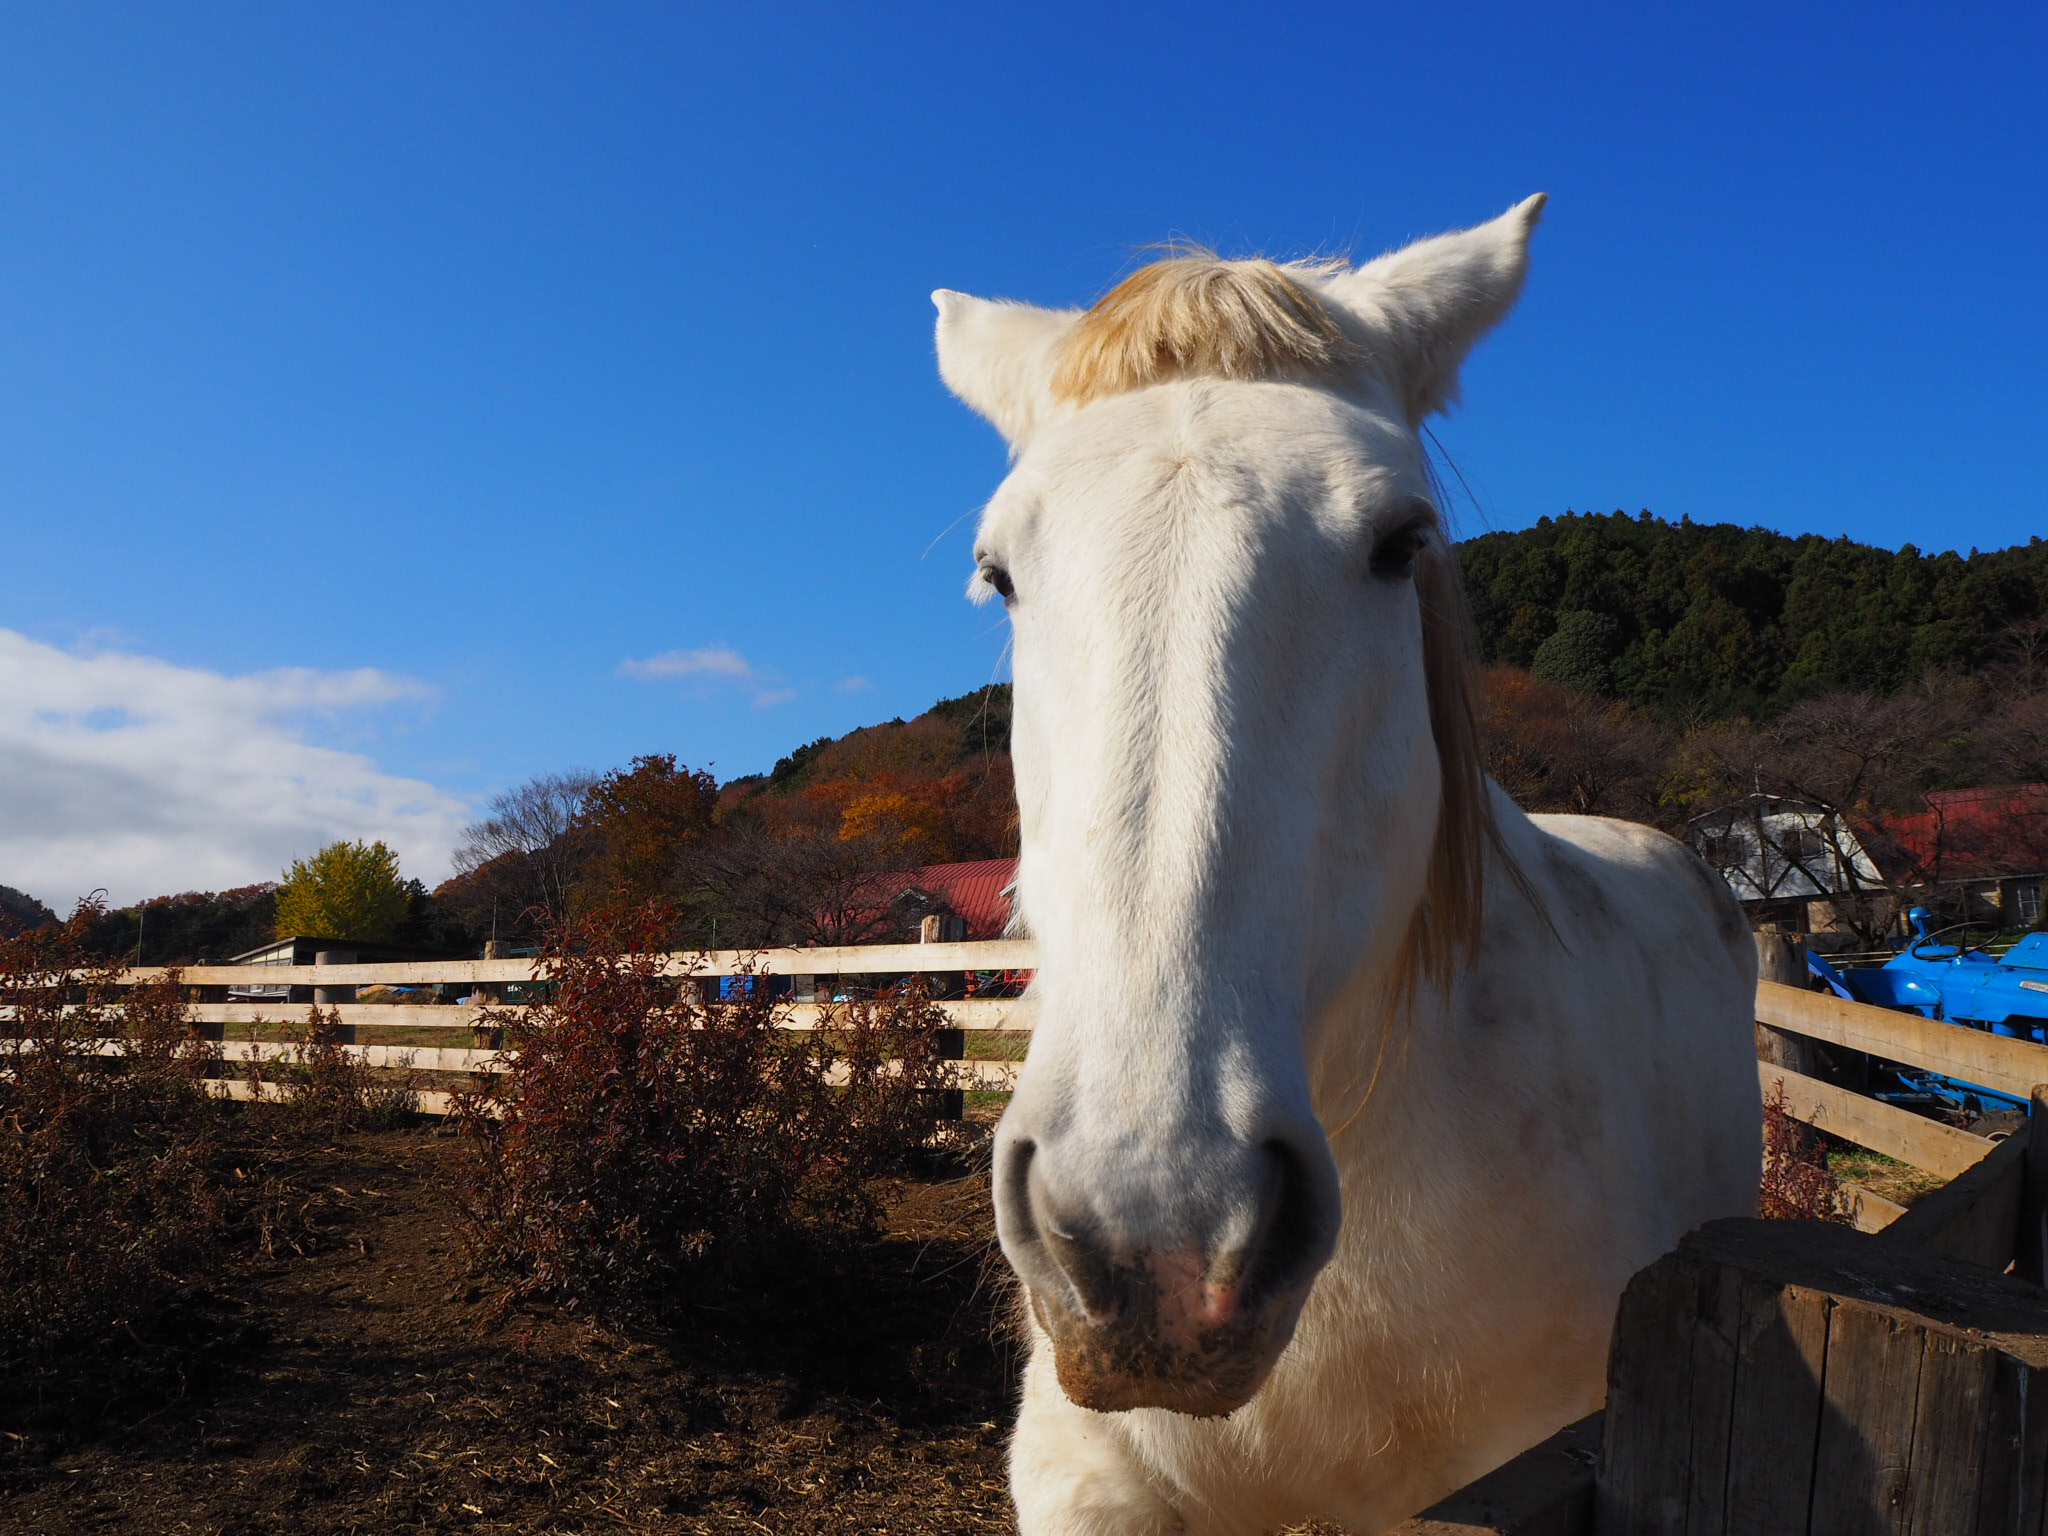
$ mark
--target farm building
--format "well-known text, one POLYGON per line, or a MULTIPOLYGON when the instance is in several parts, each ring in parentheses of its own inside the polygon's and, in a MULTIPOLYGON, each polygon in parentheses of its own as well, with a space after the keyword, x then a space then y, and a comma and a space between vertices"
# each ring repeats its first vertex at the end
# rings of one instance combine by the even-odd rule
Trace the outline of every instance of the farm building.
MULTIPOLYGON (((321 936, 285 936, 221 961, 223 965, 257 967, 297 966, 324 963, 389 963, 466 958, 443 949, 424 949, 412 946, 357 941, 321 936)), ((268 985, 254 979, 228 987, 230 1000, 305 1004, 314 1000, 314 989, 307 986, 268 985)))
POLYGON ((921 928, 926 918, 939 918, 938 930, 931 937, 946 940, 979 940, 1005 937, 1013 915, 1012 896, 1016 880, 1017 861, 1014 857, 925 866, 878 876, 874 890, 901 918, 901 927, 921 928))
POLYGON ((1874 904, 1885 905, 1879 920, 1890 919, 1891 888, 1854 826, 1839 812, 1823 804, 1760 793, 1694 818, 1687 826, 1686 842, 1724 876, 1756 928, 1773 927, 1792 932, 1837 931, 1853 920, 1867 920, 1874 904))
POLYGON ((2044 885, 2048 885, 2048 785, 2038 783, 1928 792, 1925 812, 1887 818, 1881 825, 1901 865, 1896 883, 1939 893, 1929 904, 1948 909, 1955 917, 1990 922, 2005 928, 2041 927, 2044 913, 2044 885))
POLYGON ((1726 878, 1756 928, 1870 939, 1898 929, 1905 909, 1916 904, 1933 907, 1942 921, 1970 920, 2010 929, 2041 927, 2048 888, 2048 785, 2032 784, 1929 792, 1923 811, 1859 824, 1824 804, 1758 793, 1689 822, 1686 841, 1726 878))

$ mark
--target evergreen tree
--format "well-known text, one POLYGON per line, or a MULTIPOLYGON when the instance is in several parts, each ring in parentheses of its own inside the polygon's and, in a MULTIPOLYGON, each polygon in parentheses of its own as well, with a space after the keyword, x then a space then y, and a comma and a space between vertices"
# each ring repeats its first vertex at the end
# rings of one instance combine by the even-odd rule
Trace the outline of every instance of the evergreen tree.
POLYGON ((2033 668, 2048 647, 2048 543, 2039 538, 2003 551, 1924 554, 1911 545, 1894 552, 1853 541, 1615 512, 1608 515, 1568 513, 1516 532, 1485 534, 1459 547, 1483 660, 1527 669, 1625 701, 1677 724, 1742 717, 1773 719, 1803 699, 1844 691, 1889 695, 1933 672, 1972 673, 1993 667, 2033 668), (1590 645, 1589 620, 1572 615, 1596 615, 1614 626, 1598 646, 1590 645))

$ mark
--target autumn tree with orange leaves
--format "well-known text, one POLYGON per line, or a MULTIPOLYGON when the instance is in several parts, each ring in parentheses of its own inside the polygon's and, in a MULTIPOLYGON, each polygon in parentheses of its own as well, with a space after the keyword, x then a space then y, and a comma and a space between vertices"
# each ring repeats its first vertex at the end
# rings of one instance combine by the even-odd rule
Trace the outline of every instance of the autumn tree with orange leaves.
POLYGON ((679 766, 673 754, 635 756, 628 768, 606 774, 588 788, 578 825, 589 835, 592 851, 571 903, 577 909, 638 904, 667 895, 686 849, 712 834, 719 787, 711 773, 679 766))

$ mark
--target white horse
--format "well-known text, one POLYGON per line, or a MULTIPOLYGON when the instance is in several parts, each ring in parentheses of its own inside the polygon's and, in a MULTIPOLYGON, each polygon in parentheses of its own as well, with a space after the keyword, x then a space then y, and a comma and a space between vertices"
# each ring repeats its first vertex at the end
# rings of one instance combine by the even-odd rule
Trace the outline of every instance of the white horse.
POLYGON ((996 1203, 1003 1248, 1027 1289, 1034 1335, 1012 1453, 1012 1487, 1024 1536, 1251 1536, 1317 1516, 1371 1533, 1416 1511, 1600 1403, 1611 1318, 1624 1281, 1701 1221, 1755 1209, 1760 1101, 1752 1046, 1753 946, 1726 887, 1682 847, 1651 829, 1600 819, 1525 816, 1483 777, 1467 698, 1458 589, 1416 434, 1455 394, 1458 365, 1519 292, 1540 196, 1477 228, 1419 243, 1356 268, 1177 256, 1140 269, 1085 313, 935 294, 942 376, 1012 444, 1014 465, 980 524, 976 586, 1008 604, 1013 630, 1022 904, 1040 948, 1035 1043, 996 1142, 996 1203))

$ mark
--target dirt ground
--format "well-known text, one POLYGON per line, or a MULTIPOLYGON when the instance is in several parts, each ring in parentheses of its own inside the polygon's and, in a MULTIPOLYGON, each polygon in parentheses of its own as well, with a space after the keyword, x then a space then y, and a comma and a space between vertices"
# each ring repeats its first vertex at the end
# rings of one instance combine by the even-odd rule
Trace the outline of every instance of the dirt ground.
POLYGON ((902 1186, 893 1202, 887 1240, 828 1273, 791 1274, 772 1291, 720 1309, 686 1332, 635 1337, 601 1334, 573 1316, 516 1314, 500 1323, 466 1268, 450 1192, 455 1141, 426 1129, 316 1141, 280 1154, 307 1222, 298 1252, 246 1257, 184 1303, 172 1341, 136 1340, 154 1374, 93 1368, 0 1386, 0 1536, 89 1532, 209 1536, 407 1532, 880 1533, 961 1536, 1009 1530, 1001 1452, 1013 1365, 983 1177, 902 1186))

